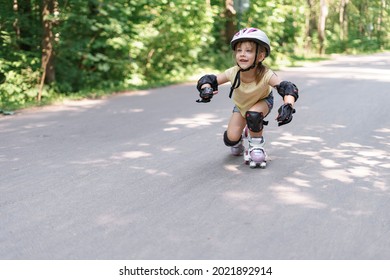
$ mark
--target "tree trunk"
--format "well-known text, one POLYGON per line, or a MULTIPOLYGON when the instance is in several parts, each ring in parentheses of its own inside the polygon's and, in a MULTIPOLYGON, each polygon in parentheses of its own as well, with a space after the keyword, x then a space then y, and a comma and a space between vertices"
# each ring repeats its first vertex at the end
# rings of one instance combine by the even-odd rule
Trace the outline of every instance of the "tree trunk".
POLYGON ((20 40, 20 21, 18 13, 19 9, 19 7, 18 0, 14 0, 13 3, 13 10, 15 15, 15 19, 13 23, 13 27, 16 35, 17 40, 20 40))
POLYGON ((305 41, 305 48, 307 52, 310 52, 312 48, 312 42, 315 29, 316 31, 317 25, 317 19, 315 5, 314 0, 307 0, 307 4, 308 8, 306 10, 306 19, 305 23, 306 25, 306 29, 305 34, 306 32, 305 41))
POLYGON ((232 38, 236 32, 237 32, 235 23, 236 15, 236 11, 234 8, 234 1, 232 0, 226 0, 225 3, 225 7, 226 27, 226 38, 227 44, 229 44, 232 38))
POLYGON ((340 40, 341 42, 345 41, 348 37, 348 25, 347 10, 347 6, 349 2, 349 0, 341 0, 340 3, 339 19, 340 29, 340 40))
POLYGON ((54 9, 55 5, 54 0, 43 0, 42 15, 43 28, 42 51, 42 68, 44 71, 45 83, 50 83, 55 81, 54 56, 54 51, 53 47, 54 41, 53 25, 54 9))
POLYGON ((325 50, 325 42, 326 36, 325 31, 326 25, 326 21, 328 14, 328 7, 326 1, 327 0, 320 0, 320 12, 318 26, 319 46, 319 52, 320 54, 324 54, 325 50))
POLYGON ((380 7, 380 12, 377 21, 377 27, 376 34, 379 44, 383 45, 382 38, 382 26, 384 18, 384 12, 386 8, 386 0, 381 0, 380 7))
POLYGON ((42 94, 44 83, 48 84, 55 81, 54 55, 53 43, 54 45, 53 20, 54 14, 55 0, 43 0, 42 13, 43 34, 42 43, 42 56, 41 61, 42 75, 40 80, 40 84, 39 91, 37 97, 37 102, 41 101, 42 94))
MULTIPOLYGON (((359 6, 359 13, 362 19, 364 19, 368 14, 368 3, 365 2, 367 1, 360 1, 359 6)), ((362 37, 367 35, 365 33, 366 31, 366 27, 365 20, 360 20, 359 23, 358 29, 361 34, 362 37)))

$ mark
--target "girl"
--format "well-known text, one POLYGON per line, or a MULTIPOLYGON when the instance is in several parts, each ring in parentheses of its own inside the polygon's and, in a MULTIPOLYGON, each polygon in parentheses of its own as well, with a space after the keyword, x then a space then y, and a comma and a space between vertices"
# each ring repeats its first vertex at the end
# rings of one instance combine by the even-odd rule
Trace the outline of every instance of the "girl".
POLYGON ((284 103, 279 109, 277 119, 279 126, 289 123, 292 119, 292 114, 296 112, 293 108, 294 103, 298 98, 298 88, 292 83, 287 81, 283 81, 271 70, 266 67, 262 64, 263 60, 271 54, 270 42, 266 34, 261 30, 254 28, 245 28, 236 33, 231 41, 231 47, 234 53, 235 60, 237 65, 217 75, 206 75, 200 78, 197 84, 197 88, 200 93, 201 98, 196 102, 209 102, 214 94, 218 93, 218 86, 230 81, 232 85, 229 97, 233 97, 234 105, 233 112, 223 137, 225 145, 231 147, 231 151, 233 155, 241 155, 244 151, 243 140, 242 136, 244 131, 249 132, 248 138, 249 148, 245 153, 245 160, 252 168, 257 166, 266 167, 266 154, 264 149, 263 126, 269 123, 263 120, 270 112, 273 106, 273 101, 272 88, 276 88, 279 94, 282 96, 284 103), (247 126, 248 130, 244 130, 247 126))

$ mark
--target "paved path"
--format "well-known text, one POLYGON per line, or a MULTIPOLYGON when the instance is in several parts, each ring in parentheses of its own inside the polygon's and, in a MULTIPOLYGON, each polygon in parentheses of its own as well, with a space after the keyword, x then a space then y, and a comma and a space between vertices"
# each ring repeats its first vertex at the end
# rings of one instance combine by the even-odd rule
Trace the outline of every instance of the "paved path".
POLYGON ((0 117, 0 259, 390 259, 390 53, 365 56, 340 56, 331 61, 314 64, 303 68, 291 68, 277 72, 281 76, 298 84, 301 94, 296 106, 297 111, 291 124, 278 128, 274 118, 282 100, 278 97, 265 133, 270 161, 266 170, 251 170, 240 158, 231 156, 221 140, 232 108, 226 85, 210 104, 197 104, 194 84, 174 86, 120 95, 97 101, 71 102, 63 105, 23 111, 13 116, 0 117))

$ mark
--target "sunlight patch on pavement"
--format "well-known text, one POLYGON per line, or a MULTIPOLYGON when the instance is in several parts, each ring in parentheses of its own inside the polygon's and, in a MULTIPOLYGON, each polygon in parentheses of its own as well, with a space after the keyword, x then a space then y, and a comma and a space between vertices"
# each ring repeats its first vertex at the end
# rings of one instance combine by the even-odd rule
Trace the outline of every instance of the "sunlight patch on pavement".
POLYGON ((224 164, 224 169, 228 171, 239 172, 241 173, 238 168, 239 166, 240 165, 227 164, 225 166, 224 164))
POLYGON ((168 125, 174 125, 172 126, 182 125, 188 128, 194 128, 202 126, 209 126, 213 124, 214 123, 222 122, 223 120, 222 119, 218 119, 216 115, 212 114, 198 114, 191 118, 177 118, 169 122, 168 121, 168 125))
POLYGON ((279 139, 286 141, 298 143, 302 143, 319 142, 323 142, 322 138, 319 137, 307 136, 294 135, 289 133, 283 133, 283 134, 279 139))
POLYGON ((110 158, 115 159, 135 159, 145 157, 149 157, 153 155, 151 153, 147 153, 142 151, 130 151, 128 152, 124 152, 118 155, 115 155, 110 158))
POLYGON ((146 146, 150 146, 150 144, 148 143, 140 143, 137 145, 143 147, 146 146))
POLYGON ((271 189, 274 193, 276 198, 282 202, 289 205, 299 205, 304 206, 310 208, 321 209, 326 208, 326 204, 316 201, 316 199, 308 194, 303 192, 297 188, 282 186, 283 185, 279 185, 277 186, 271 187, 271 189))
POLYGON ((295 185, 302 187, 310 187, 310 181, 304 180, 298 178, 292 177, 289 177, 285 178, 285 180, 295 185))
POLYGON ((154 169, 147 169, 146 168, 145 173, 152 175, 165 176, 172 176, 172 175, 166 172, 161 171, 154 169))
POLYGON ((166 128, 162 130, 164 131, 168 131, 166 132, 172 131, 176 131, 180 129, 177 127, 169 127, 171 128, 166 128))
POLYGON ((273 141, 269 144, 277 147, 292 147, 293 145, 293 143, 287 143, 275 141, 273 141))
POLYGON ((350 178, 352 174, 351 174, 345 170, 339 169, 329 169, 331 170, 326 170, 321 172, 322 176, 323 176, 328 179, 335 180, 339 181, 343 183, 353 183, 353 179, 350 178))
POLYGON ((375 130, 375 132, 384 133, 390 133, 390 129, 388 128, 383 128, 375 130))
POLYGON ((389 186, 387 186, 387 184, 385 182, 381 181, 375 181, 374 183, 374 187, 380 190, 381 191, 387 191, 389 190, 389 186))
POLYGON ((97 165, 95 166, 102 165, 106 165, 108 164, 106 160, 102 159, 96 159, 94 160, 78 161, 74 161, 70 162, 73 164, 88 165, 97 165))
POLYGON ((150 94, 150 91, 145 91, 141 90, 139 91, 129 91, 121 93, 122 95, 129 96, 145 96, 150 94))
POLYGON ((270 143, 271 145, 279 147, 279 146, 286 147, 292 147, 298 144, 305 144, 315 142, 323 142, 323 139, 319 137, 294 135, 290 133, 283 133, 283 135, 277 139, 280 141, 273 141, 270 143))
POLYGON ((95 106, 96 104, 100 104, 104 102, 106 100, 102 99, 85 99, 81 100, 66 100, 61 103, 64 105, 66 105, 74 107, 83 107, 87 108, 95 106))
POLYGON ((362 150, 356 153, 364 157, 370 157, 382 159, 389 155, 388 152, 384 151, 385 150, 372 149, 370 150, 362 150))
MULTIPOLYGON (((41 109, 40 110, 48 112, 52 112, 71 111, 79 111, 82 109, 87 109, 92 108, 105 102, 107 101, 103 98, 98 100, 94 99, 73 100, 65 100, 58 104, 47 106, 41 109)), ((30 109, 28 110, 34 110, 34 108, 30 109)))
POLYGON ((324 159, 320 161, 321 165, 327 168, 333 168, 338 167, 341 165, 339 164, 333 160, 329 159, 324 159))
POLYGON ((349 167, 348 172, 355 177, 364 178, 368 176, 373 176, 377 175, 376 173, 372 171, 370 167, 364 166, 356 166, 351 168, 350 169, 349 167))
POLYGON ((137 170, 139 174, 140 173, 142 172, 148 174, 148 175, 161 176, 167 177, 171 177, 175 176, 167 172, 156 169, 147 168, 140 166, 131 166, 128 168, 135 170, 137 170))
POLYGON ((144 109, 130 109, 130 112, 133 113, 137 113, 144 112, 144 109))
POLYGON ((320 150, 320 153, 324 153, 329 155, 327 156, 330 157, 330 156, 334 158, 341 159, 349 158, 353 157, 352 155, 348 154, 350 151, 350 150, 339 149, 335 148, 325 148, 322 150, 320 150))
POLYGON ((361 164, 367 166, 376 166, 381 163, 381 161, 370 159, 365 157, 359 156, 360 157, 355 157, 351 160, 349 161, 352 163, 361 164))

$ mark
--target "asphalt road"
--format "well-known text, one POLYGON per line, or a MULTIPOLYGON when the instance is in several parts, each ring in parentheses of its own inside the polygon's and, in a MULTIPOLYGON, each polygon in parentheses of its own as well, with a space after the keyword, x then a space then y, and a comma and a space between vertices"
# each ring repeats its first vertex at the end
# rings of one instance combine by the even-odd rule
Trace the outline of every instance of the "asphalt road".
POLYGON ((301 92, 293 122, 279 128, 274 120, 282 99, 277 95, 269 126, 265 128, 266 147, 270 160, 266 169, 250 169, 240 157, 231 156, 221 140, 233 106, 228 97, 229 87, 224 86, 210 104, 196 104, 197 95, 194 83, 116 95, 107 99, 75 102, 18 112, 15 116, 0 116, 0 259, 7 259, 287 259, 338 259, 390 259, 390 53, 363 56, 341 56, 325 62, 277 71, 278 75, 297 84, 301 92))

